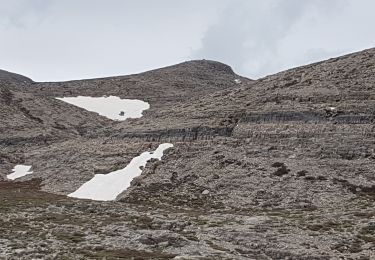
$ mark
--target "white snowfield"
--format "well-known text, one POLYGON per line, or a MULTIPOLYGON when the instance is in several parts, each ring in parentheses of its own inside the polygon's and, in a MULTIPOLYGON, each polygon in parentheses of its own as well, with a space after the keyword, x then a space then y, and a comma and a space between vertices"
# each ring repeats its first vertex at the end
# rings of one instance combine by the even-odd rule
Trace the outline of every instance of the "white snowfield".
POLYGON ((95 200, 102 201, 108 201, 115 200, 118 195, 124 191, 129 187, 132 180, 137 176, 141 175, 142 171, 139 167, 145 167, 147 161, 153 158, 157 159, 161 159, 165 150, 174 146, 169 143, 165 143, 160 145, 154 152, 145 152, 138 156, 132 159, 130 163, 123 169, 112 172, 108 174, 97 174, 89 181, 85 183, 76 191, 68 195, 70 197, 95 200))
POLYGON ((129 118, 138 118, 142 117, 142 112, 150 107, 149 103, 140 100, 122 99, 118 97, 114 96, 95 97, 80 96, 76 97, 71 97, 55 98, 68 103, 82 108, 92 112, 95 112, 110 119, 114 120, 123 121, 129 118))
POLYGON ((30 170, 32 166, 20 165, 16 165, 13 169, 11 174, 7 175, 7 178, 11 180, 14 180, 22 177, 34 173, 31 171, 30 170))

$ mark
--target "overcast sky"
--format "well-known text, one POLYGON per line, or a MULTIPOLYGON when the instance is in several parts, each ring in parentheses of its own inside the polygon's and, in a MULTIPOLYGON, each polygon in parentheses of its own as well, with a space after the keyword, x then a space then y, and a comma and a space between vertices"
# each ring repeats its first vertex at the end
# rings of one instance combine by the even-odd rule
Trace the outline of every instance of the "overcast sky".
POLYGON ((289 68, 375 46, 375 0, 177 0, 0 0, 0 68, 26 75, 37 81, 53 81, 88 78, 136 73, 193 59, 212 59, 231 65, 238 74, 252 78, 257 78, 289 68))

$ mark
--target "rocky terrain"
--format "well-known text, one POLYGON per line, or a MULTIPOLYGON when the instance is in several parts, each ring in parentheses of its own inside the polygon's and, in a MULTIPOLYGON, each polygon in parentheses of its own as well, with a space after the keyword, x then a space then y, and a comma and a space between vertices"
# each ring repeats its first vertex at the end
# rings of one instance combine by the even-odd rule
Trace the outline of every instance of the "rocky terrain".
POLYGON ((0 259, 374 259, 375 252, 375 48, 278 73, 255 81, 236 75, 229 66, 213 61, 192 61, 136 75, 76 81, 39 83, 25 77, 0 70, 0 234, 0 259), (132 158, 147 150, 153 150, 162 142, 174 143, 174 147, 167 150, 161 161, 153 160, 148 163, 141 176, 133 180, 132 185, 113 202, 104 202, 74 199, 66 196, 98 173, 105 174, 126 166, 132 158), (97 96, 110 95, 147 101, 151 105, 142 118, 114 121, 55 99, 54 97, 97 96), (16 164, 32 165, 33 173, 10 183, 5 177, 16 164))

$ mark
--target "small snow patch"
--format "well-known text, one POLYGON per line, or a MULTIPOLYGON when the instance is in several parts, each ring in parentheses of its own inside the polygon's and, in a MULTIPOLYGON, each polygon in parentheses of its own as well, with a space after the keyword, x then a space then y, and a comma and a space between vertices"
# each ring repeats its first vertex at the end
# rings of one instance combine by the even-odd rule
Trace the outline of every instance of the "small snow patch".
POLYGON ((138 156, 132 159, 132 161, 123 169, 106 174, 97 174, 89 181, 85 183, 76 191, 68 195, 70 197, 103 201, 108 201, 115 200, 118 195, 127 189, 130 185, 131 181, 142 173, 142 169, 146 166, 147 161, 151 159, 161 159, 165 150, 173 146, 172 144, 167 143, 163 144, 160 144, 158 148, 153 152, 145 152, 138 156))
POLYGON ((11 180, 14 180, 22 177, 34 173, 31 171, 30 170, 32 166, 20 165, 16 165, 13 169, 11 174, 7 175, 7 178, 11 180))
POLYGON ((240 79, 236 79, 234 80, 236 84, 241 84, 242 83, 240 79))
POLYGON ((150 105, 146 102, 140 100, 122 99, 118 98, 120 97, 113 96, 95 97, 80 96, 76 97, 71 97, 55 98, 65 102, 85 109, 89 111, 94 112, 113 120, 123 121, 129 118, 138 118, 142 117, 142 112, 145 110, 150 108, 150 105))

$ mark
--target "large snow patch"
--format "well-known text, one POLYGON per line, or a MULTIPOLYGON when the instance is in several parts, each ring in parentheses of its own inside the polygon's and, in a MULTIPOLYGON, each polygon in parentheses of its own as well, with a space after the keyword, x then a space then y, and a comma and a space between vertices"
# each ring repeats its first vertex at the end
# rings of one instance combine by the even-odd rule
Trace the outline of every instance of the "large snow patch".
POLYGON ((158 148, 153 152, 145 152, 138 156, 132 159, 130 163, 123 169, 112 172, 108 174, 97 174, 89 181, 85 183, 76 191, 68 195, 70 197, 103 201, 115 200, 118 195, 127 189, 130 185, 131 181, 142 173, 141 167, 143 167, 146 165, 147 161, 153 158, 157 159, 161 159, 165 150, 173 146, 172 144, 167 143, 163 144, 160 144, 158 148))
POLYGON ((14 180, 20 178, 29 174, 31 174, 34 172, 30 171, 30 170, 32 166, 20 165, 16 165, 13 169, 11 174, 7 175, 7 178, 11 180, 14 180))
POLYGON ((80 96, 76 97, 71 97, 55 98, 68 103, 85 109, 92 112, 95 112, 110 119, 122 121, 128 118, 138 118, 142 117, 142 112, 145 110, 150 108, 150 105, 146 102, 140 100, 122 99, 118 97, 114 96, 102 97, 95 97, 80 96))

